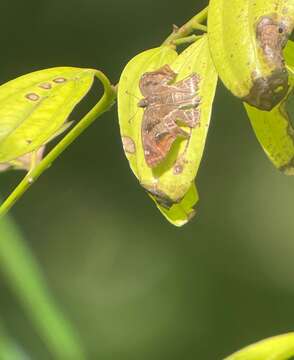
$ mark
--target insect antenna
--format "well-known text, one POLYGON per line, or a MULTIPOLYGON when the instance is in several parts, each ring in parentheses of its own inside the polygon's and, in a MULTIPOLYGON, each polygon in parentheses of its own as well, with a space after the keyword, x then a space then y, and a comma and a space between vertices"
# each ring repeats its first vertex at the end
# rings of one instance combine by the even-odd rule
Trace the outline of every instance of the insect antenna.
MULTIPOLYGON (((133 97, 139 101, 142 99, 140 98, 134 94, 129 92, 130 91, 126 90, 125 93, 126 94, 133 97)), ((131 123, 131 122, 136 116, 140 108, 141 107, 135 106, 137 107, 137 111, 129 118, 128 122, 131 123)))
POLYGON ((142 99, 137 96, 131 93, 127 90, 126 89, 125 93, 130 96, 132 96, 138 100, 140 101, 142 99))

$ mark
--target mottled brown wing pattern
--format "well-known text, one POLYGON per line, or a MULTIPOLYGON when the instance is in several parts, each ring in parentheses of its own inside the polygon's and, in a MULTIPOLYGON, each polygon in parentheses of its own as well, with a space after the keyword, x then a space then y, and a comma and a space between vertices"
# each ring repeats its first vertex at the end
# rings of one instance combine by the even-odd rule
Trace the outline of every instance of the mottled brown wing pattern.
POLYGON ((146 97, 150 96, 163 90, 167 88, 166 85, 170 82, 175 79, 176 75, 168 65, 166 65, 156 71, 152 72, 148 72, 142 75, 142 76, 139 83, 140 90, 143 96, 146 97))
POLYGON ((145 158, 147 165, 153 168, 159 164, 166 156, 176 138, 180 136, 183 137, 187 137, 187 133, 175 124, 175 117, 177 109, 171 112, 168 112, 168 107, 152 105, 154 106, 149 107, 148 106, 144 112, 142 124, 142 140, 145 158))
POLYGON ((142 141, 145 159, 148 166, 152 168, 160 164, 166 157, 174 141, 179 137, 188 138, 189 134, 180 128, 176 121, 184 123, 188 127, 193 128, 198 124, 200 113, 198 107, 200 100, 197 94, 199 79, 197 75, 193 74, 186 78, 174 84, 169 83, 175 79, 176 75, 167 64, 156 71, 143 74, 140 80, 140 87, 142 94, 146 97, 139 102, 139 106, 145 108, 142 123, 142 141))

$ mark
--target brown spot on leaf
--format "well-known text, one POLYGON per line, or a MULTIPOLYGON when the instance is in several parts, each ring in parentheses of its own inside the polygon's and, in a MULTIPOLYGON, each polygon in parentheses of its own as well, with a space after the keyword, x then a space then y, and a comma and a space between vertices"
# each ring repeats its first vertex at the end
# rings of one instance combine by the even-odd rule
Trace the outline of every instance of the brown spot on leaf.
POLYGON ((67 81, 64 77, 57 77, 59 78, 55 78, 53 81, 53 82, 58 83, 63 83, 67 81))
POLYGON ((38 94, 34 93, 28 93, 30 94, 26 94, 25 96, 28 100, 33 101, 38 101, 40 97, 39 96, 38 94))
POLYGON ((126 136, 122 136, 122 140, 123 148, 126 153, 134 154, 136 151, 136 147, 134 142, 131 137, 126 136))
POLYGON ((44 83, 43 83, 39 85, 40 88, 48 90, 52 88, 51 84, 48 82, 44 83))
POLYGON ((279 69, 272 72, 271 76, 265 77, 254 78, 254 75, 252 76, 253 80, 253 85, 249 93, 243 100, 256 107, 260 109, 269 111, 280 102, 287 93, 288 89, 288 75, 286 69, 279 69))
POLYGON ((141 184, 156 200, 158 203, 158 204, 167 209, 170 209, 171 207, 175 202, 171 199, 163 192, 157 188, 156 184, 152 186, 148 185, 141 184))
POLYGON ((277 14, 271 14, 273 15, 264 16, 259 19, 256 26, 256 36, 259 47, 265 62, 272 68, 272 73, 266 77, 259 77, 257 73, 252 73, 252 77, 253 85, 249 93, 243 100, 260 109, 269 111, 283 99, 287 93, 289 85, 288 84, 288 74, 286 70, 282 51, 293 28, 293 24, 286 19, 278 19, 277 14))
POLYGON ((178 164, 176 163, 173 168, 173 171, 174 175, 178 175, 182 173, 183 171, 183 166, 182 164, 178 164))

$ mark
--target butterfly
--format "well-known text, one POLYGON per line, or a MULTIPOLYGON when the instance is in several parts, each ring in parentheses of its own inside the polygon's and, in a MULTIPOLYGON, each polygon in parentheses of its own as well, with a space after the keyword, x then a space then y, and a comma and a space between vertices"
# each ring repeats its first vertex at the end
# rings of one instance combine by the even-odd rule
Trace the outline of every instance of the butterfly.
POLYGON ((144 98, 139 101, 138 106, 144 109, 141 131, 144 154, 147 165, 152 168, 156 167, 165 159, 169 152, 174 141, 178 138, 189 138, 190 135, 179 126, 178 122, 182 123, 190 128, 194 128, 199 124, 200 116, 200 110, 197 108, 200 102, 199 96, 197 96, 197 92, 200 79, 195 73, 178 82, 173 83, 177 75, 168 65, 165 65, 154 72, 147 72, 142 75, 139 82, 139 87, 144 98))

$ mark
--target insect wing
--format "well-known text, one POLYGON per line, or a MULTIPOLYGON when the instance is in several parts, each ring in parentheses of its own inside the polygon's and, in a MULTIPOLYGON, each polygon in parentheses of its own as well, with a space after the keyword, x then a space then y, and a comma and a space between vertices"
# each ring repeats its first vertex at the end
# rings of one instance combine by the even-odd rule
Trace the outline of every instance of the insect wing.
POLYGON ((176 77, 176 75, 171 69, 168 65, 164 65, 164 66, 157 70, 152 72, 147 72, 142 76, 140 80, 139 85, 141 92, 145 98, 146 97, 151 96, 162 91, 169 88, 166 85, 176 77))
POLYGON ((145 159, 148 166, 152 168, 158 165, 166 156, 172 144, 175 139, 164 126, 162 119, 168 114, 170 110, 168 106, 153 105, 146 108, 143 115, 142 125, 141 130, 142 128, 142 144, 143 146, 145 159))

